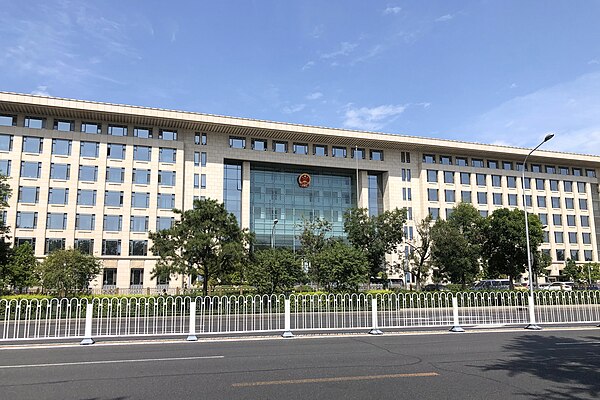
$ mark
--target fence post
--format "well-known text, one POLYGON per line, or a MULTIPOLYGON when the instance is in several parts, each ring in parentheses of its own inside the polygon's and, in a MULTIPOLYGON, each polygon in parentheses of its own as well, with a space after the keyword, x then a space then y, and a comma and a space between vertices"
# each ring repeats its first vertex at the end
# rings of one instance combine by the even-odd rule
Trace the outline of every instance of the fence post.
POLYGON ((369 332, 369 334, 376 335, 380 335, 384 333, 379 329, 378 322, 378 315, 377 300, 376 298, 372 298, 372 313, 371 311, 372 319, 372 328, 369 332))
POLYGON ((458 300, 456 296, 452 295, 453 320, 453 325, 451 329, 449 330, 452 332, 464 332, 464 328, 460 327, 459 321, 459 317, 458 300))
POLYGON ((287 338, 295 337, 291 331, 291 311, 290 300, 291 299, 287 298, 285 299, 284 300, 284 331, 282 335, 282 337, 287 338))
POLYGON ((86 313, 85 328, 84 337, 80 344, 83 345, 87 345, 94 344, 95 342, 92 337, 92 327, 93 307, 93 303, 88 303, 86 306, 86 313))
POLYGON ((187 337, 187 341, 197 341, 196 331, 195 326, 196 318, 196 302, 191 300, 190 305, 189 330, 189 333, 187 337))

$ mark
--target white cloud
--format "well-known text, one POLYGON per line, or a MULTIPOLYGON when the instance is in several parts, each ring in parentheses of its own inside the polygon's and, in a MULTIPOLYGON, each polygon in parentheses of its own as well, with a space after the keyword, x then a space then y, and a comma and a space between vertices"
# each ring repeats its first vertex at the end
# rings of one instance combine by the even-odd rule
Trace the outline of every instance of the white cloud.
POLYGON ((315 92, 308 94, 306 97, 307 100, 316 100, 322 97, 323 95, 323 93, 321 92, 315 92))
POLYGON ((304 104, 296 104, 298 105, 285 106, 282 111, 286 114, 290 114, 295 113, 301 111, 305 108, 306 105, 304 104))
POLYGON ((511 89, 517 88, 519 86, 515 83, 513 83, 508 87, 511 89))
POLYGON ((574 80, 561 83, 551 87, 541 89, 528 95, 516 97, 483 114, 458 130, 471 133, 470 137, 463 137, 463 139, 480 142, 493 142, 498 141, 521 147, 535 146, 549 132, 555 132, 556 136, 553 140, 544 145, 544 149, 600 155, 600 99, 600 72, 583 75, 574 80))
POLYGON ((50 96, 50 95, 47 89, 48 89, 48 87, 44 85, 39 85, 41 86, 37 86, 36 90, 32 91, 31 94, 34 95, 46 96, 50 96))
POLYGON ((358 108, 353 108, 351 104, 346 107, 343 125, 348 128, 363 130, 378 130, 402 114, 407 107, 404 105, 383 105, 371 108, 364 107, 358 108))
POLYGON ((323 25, 319 25, 314 27, 311 33, 311 37, 315 39, 317 39, 321 37, 321 36, 324 32, 324 27, 323 25))
POLYGON ((402 9, 401 7, 395 6, 388 6, 383 12, 384 15, 394 14, 398 14, 402 9))
POLYGON ((600 64, 600 61, 596 59, 592 59, 586 64, 591 65, 600 64))
POLYGON ((353 52, 354 50, 358 45, 357 43, 343 42, 342 42, 339 49, 332 52, 328 53, 321 54, 321 58, 326 59, 330 59, 342 56, 346 56, 353 52))
POLYGON ((307 70, 311 68, 315 65, 315 62, 313 61, 308 61, 302 68, 303 72, 305 70, 307 70))
POLYGON ((451 14, 447 14, 442 16, 441 16, 434 21, 438 22, 442 22, 452 20, 454 17, 455 16, 451 14))

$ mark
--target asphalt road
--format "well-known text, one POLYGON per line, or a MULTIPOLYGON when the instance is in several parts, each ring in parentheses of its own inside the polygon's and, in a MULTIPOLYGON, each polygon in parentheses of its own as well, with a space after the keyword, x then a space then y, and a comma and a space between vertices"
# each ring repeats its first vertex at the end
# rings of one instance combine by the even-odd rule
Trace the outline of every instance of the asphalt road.
POLYGON ((523 330, 500 332, 413 334, 370 336, 365 335, 255 339, 220 341, 101 344, 90 346, 65 346, 50 345, 34 348, 17 348, 0 345, 0 399, 30 399, 282 399, 509 399, 518 398, 579 399, 600 397, 600 329, 591 329, 530 332, 523 330))

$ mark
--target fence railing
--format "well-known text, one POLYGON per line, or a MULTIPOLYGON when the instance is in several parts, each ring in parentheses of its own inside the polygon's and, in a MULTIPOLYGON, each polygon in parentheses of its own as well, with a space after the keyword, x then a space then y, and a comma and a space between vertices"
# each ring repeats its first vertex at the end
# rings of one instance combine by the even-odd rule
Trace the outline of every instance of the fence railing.
MULTIPOLYGON (((63 338, 85 338, 88 342, 93 338, 137 336, 176 336, 185 335, 193 339, 196 335, 281 332, 289 336, 294 332, 311 331, 369 330, 377 334, 381 329, 464 327, 528 324, 529 293, 517 292, 436 292, 432 293, 347 294, 238 296, 209 297, 169 296, 122 298, 0 299, 0 341, 63 338)), ((537 324, 555 324, 600 323, 600 291, 537 291, 534 299, 537 324)))

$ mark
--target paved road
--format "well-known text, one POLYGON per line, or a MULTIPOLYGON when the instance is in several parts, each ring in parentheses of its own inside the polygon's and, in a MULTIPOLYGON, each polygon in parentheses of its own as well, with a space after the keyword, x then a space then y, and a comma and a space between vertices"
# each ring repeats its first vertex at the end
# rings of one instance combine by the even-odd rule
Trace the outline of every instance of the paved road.
POLYGON ((519 398, 575 399, 600 398, 600 331, 596 329, 534 332, 523 331, 454 334, 386 335, 379 336, 351 335, 336 337, 228 341, 133 343, 123 345, 105 344, 65 347, 49 346, 31 349, 0 348, 0 398, 13 400, 24 399, 353 399, 506 399, 519 398))

